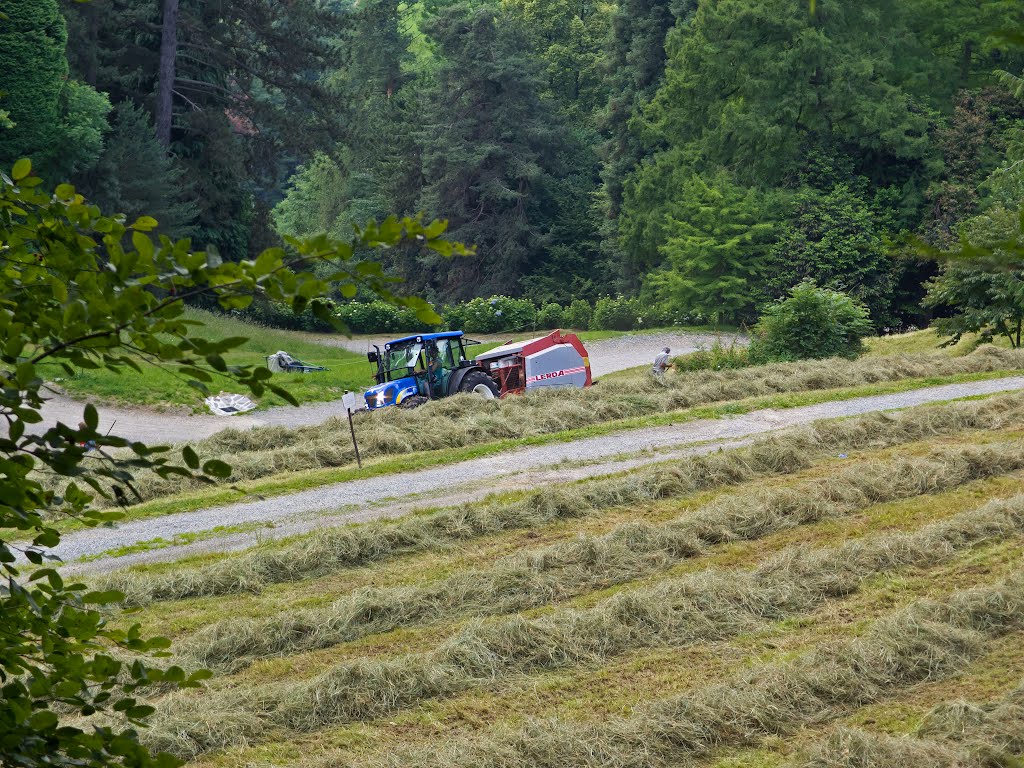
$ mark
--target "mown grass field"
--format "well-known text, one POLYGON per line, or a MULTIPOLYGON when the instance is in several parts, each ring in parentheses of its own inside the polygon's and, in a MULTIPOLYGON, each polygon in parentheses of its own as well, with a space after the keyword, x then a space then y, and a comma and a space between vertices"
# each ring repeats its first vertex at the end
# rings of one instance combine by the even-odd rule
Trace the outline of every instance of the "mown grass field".
POLYGON ((1024 395, 1008 395, 817 424, 731 451, 654 465, 639 471, 503 497, 434 513, 335 529, 242 552, 115 572, 97 582, 124 590, 136 611, 124 619, 173 638, 174 662, 217 672, 204 691, 151 695, 157 712, 142 739, 201 766, 404 766, 721 766, 1012 766, 1024 747, 1024 577, 1024 395))
MULTIPOLYGON (((247 338, 248 342, 223 356, 228 365, 266 365, 265 357, 283 349, 295 357, 311 364, 327 367, 328 371, 305 374, 276 374, 275 383, 284 386, 301 402, 335 400, 347 390, 361 390, 373 383, 372 368, 364 357, 335 346, 319 343, 307 335, 259 327, 232 317, 186 308, 186 317, 200 323, 199 332, 203 338, 219 339, 233 337, 247 338)), ((80 370, 70 377, 56 365, 48 366, 46 376, 75 397, 93 397, 109 403, 163 407, 181 406, 204 412, 203 395, 187 383, 188 378, 170 370, 140 361, 141 373, 127 368, 121 373, 104 370, 80 370)), ((257 401, 260 408, 286 404, 284 400, 268 392, 257 401)), ((236 390, 227 379, 220 383, 216 380, 208 386, 215 395, 223 387, 232 392, 236 390)))
POLYGON ((394 408, 358 415, 355 425, 365 469, 357 471, 347 425, 334 418, 314 427, 266 427, 241 431, 227 430, 195 445, 201 457, 225 459, 234 469, 226 484, 239 490, 201 488, 179 479, 164 480, 143 474, 136 485, 147 507, 130 509, 132 516, 156 514, 236 500, 246 493, 277 494, 369 474, 406 470, 498 453, 517 446, 586 437, 628 428, 639 428, 747 412, 760 408, 785 408, 832 400, 1008 375, 1024 368, 1024 352, 986 347, 964 356, 925 354, 756 366, 735 371, 700 371, 654 379, 645 371, 631 371, 587 390, 540 391, 523 396, 491 401, 463 396, 432 402, 412 411, 394 408))

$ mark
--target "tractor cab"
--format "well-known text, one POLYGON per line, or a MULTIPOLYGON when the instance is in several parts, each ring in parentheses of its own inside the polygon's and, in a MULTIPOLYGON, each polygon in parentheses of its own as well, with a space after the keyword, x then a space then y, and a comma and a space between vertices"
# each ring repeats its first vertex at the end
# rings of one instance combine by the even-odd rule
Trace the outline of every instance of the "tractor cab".
POLYGON ((465 338, 461 330, 404 337, 385 343, 383 350, 375 346, 375 350, 368 353, 368 359, 378 367, 374 377, 377 383, 364 394, 367 408, 371 410, 391 405, 413 407, 431 399, 449 395, 453 378, 458 370, 475 366, 465 355, 465 346, 480 343, 465 338))

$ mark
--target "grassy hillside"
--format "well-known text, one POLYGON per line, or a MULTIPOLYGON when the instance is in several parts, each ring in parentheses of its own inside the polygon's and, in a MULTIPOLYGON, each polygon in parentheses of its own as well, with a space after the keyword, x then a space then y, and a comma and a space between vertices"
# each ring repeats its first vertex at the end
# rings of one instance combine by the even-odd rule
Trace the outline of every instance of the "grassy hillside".
MULTIPOLYGON (((228 364, 265 365, 265 356, 284 350, 308 363, 329 367, 329 371, 306 374, 278 374, 275 382, 285 386, 300 402, 338 399, 345 389, 360 390, 372 383, 372 369, 364 357, 334 346, 318 343, 307 335, 255 326, 235 318, 189 308, 186 313, 189 318, 202 323, 201 334, 207 338, 243 337, 250 340, 224 357, 228 364)), ((187 384, 187 377, 141 362, 142 373, 126 370, 120 374, 105 370, 80 370, 70 378, 58 366, 52 366, 49 373, 53 381, 75 397, 95 397, 107 402, 152 406, 185 406, 204 411, 202 394, 187 384)), ((278 396, 268 394, 258 400, 261 408, 286 404, 278 396)), ((209 385, 214 394, 222 387, 228 391, 239 391, 228 380, 220 384, 216 380, 209 385)))
POLYGON ((1020 752, 1021 718, 1017 686, 1024 674, 1024 396, 1014 395, 825 423, 720 453, 426 515, 326 531, 245 552, 112 574, 98 586, 123 588, 139 610, 126 619, 173 637, 174 662, 217 671, 206 691, 151 696, 157 713, 142 739, 202 766, 272 765, 292 768, 452 766, 756 766, 947 765, 1014 764, 1003 757, 1020 752), (970 717, 970 739, 963 738, 957 717, 970 717), (851 749, 875 758, 850 762, 851 749), (966 698, 975 708, 947 706, 966 698))

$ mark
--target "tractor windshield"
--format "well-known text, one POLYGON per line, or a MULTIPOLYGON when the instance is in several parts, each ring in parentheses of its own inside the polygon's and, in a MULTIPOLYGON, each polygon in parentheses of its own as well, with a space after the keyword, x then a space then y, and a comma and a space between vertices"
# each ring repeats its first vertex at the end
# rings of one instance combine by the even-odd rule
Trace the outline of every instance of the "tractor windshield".
POLYGON ((393 378, 390 374, 397 373, 399 377, 406 376, 415 367, 423 347, 422 343, 413 342, 399 347, 392 347, 386 351, 384 359, 384 368, 389 380, 393 378))

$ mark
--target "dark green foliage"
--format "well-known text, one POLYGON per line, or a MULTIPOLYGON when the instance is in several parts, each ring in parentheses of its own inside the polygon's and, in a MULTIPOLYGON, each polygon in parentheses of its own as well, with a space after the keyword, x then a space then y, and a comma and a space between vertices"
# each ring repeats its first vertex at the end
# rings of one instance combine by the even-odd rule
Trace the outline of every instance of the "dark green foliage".
POLYGON ((700 4, 691 22, 674 28, 668 44, 670 55, 663 84, 646 115, 653 139, 687 152, 698 168, 727 167, 746 183, 777 184, 798 170, 808 149, 843 145, 864 166, 884 164, 901 179, 928 155, 928 117, 904 85, 907 69, 924 67, 933 54, 909 33, 915 12, 906 4, 882 0, 821 4, 812 16, 802 4, 779 0, 727 0, 700 4))
POLYGON ((743 368, 752 364, 747 348, 737 345, 734 340, 727 348, 717 338, 710 348, 706 349, 702 348, 694 352, 674 358, 673 362, 676 371, 680 372, 732 370, 743 368))
POLYGON ((435 88, 426 94, 420 138, 424 182, 418 207, 448 217, 453 236, 478 246, 478 258, 430 265, 437 287, 447 295, 464 298, 477 294, 517 292, 519 279, 539 257, 549 233, 555 203, 551 196, 554 177, 562 174, 560 154, 571 139, 551 102, 541 96, 544 84, 540 63, 531 55, 521 19, 486 7, 474 8, 460 3, 443 9, 425 28, 436 44, 439 57, 435 88))
POLYGON ((61 115, 60 96, 69 69, 64 52, 68 33, 56 0, 10 0, 2 5, 4 16, 0 28, 0 88, 4 92, 3 105, 14 128, 0 131, 0 163, 7 168, 18 158, 28 156, 47 157, 55 143, 61 115))
POLYGON ((636 299, 628 298, 620 295, 616 297, 601 297, 595 304, 589 327, 595 330, 630 330, 637 327, 640 315, 643 310, 640 302, 636 299))
POLYGON ((164 153, 156 140, 148 113, 129 102, 122 102, 112 112, 113 125, 95 167, 83 177, 80 187, 101 209, 123 213, 133 220, 146 212, 160 223, 160 230, 175 238, 190 235, 197 205, 191 201, 192 185, 178 162, 164 153))
POLYGON ((0 166, 8 167, 21 157, 32 157, 39 171, 52 179, 88 169, 94 164, 101 149, 110 104, 106 97, 87 85, 68 78, 68 64, 65 54, 67 29, 56 0, 8 0, 0 8, 4 16, 0 21, 0 92, 9 127, 0 127, 0 166))
POLYGON ((569 328, 579 330, 586 330, 590 328, 590 324, 592 320, 593 309, 589 303, 583 299, 574 299, 565 310, 564 317, 564 324, 569 328))
POLYGON ((554 329, 561 328, 565 323, 565 317, 566 313, 560 305, 553 303, 543 305, 538 311, 536 323, 538 327, 546 329, 554 329))
MULTIPOLYGON (((197 209, 192 236, 199 244, 215 246, 225 258, 236 260, 256 256, 267 242, 266 217, 295 156, 304 156, 333 142, 336 103, 321 78, 332 62, 331 35, 339 32, 338 16, 312 0, 297 0, 285 4, 264 0, 217 3, 181 0, 170 153, 193 181, 183 201, 197 209)), ((98 0, 87 3, 68 3, 72 73, 109 95, 114 103, 131 102, 135 107, 151 112, 156 91, 161 13, 156 0, 98 0)))
POLYGON ((804 282, 792 289, 788 298, 767 307, 753 331, 749 354, 750 361, 756 363, 778 362, 835 357, 856 358, 863 350, 862 338, 873 332, 866 307, 842 293, 818 287, 811 282, 804 282))
POLYGON ((352 333, 398 333, 437 330, 436 326, 422 321, 417 317, 415 312, 383 301, 348 303, 337 306, 334 314, 352 333))
POLYGON ((879 217, 858 193, 845 184, 838 184, 825 194, 808 188, 795 197, 788 222, 781 230, 766 262, 766 294, 773 300, 784 297, 792 287, 806 280, 812 280, 825 287, 844 292, 867 305, 873 318, 883 322, 889 320, 889 303, 893 288, 893 263, 883 242, 883 231, 878 227, 879 217))
MULTIPOLYGON (((775 232, 769 207, 758 193, 736 187, 722 176, 709 182, 694 175, 673 186, 678 190, 672 199, 665 201, 664 211, 659 218, 659 256, 664 268, 648 276, 647 287, 663 304, 697 314, 716 322, 737 323, 753 319, 753 311, 765 270, 765 260, 775 232)), ((639 241, 647 232, 638 232, 634 224, 650 212, 639 209, 628 196, 623 218, 624 225, 639 241)))
POLYGON ((1017 212, 997 207, 965 224, 962 234, 963 239, 958 250, 948 254, 938 254, 945 262, 939 275, 928 284, 927 306, 951 312, 951 316, 937 319, 935 325, 941 335, 950 336, 948 344, 956 344, 964 333, 979 333, 983 341, 991 341, 996 335, 1006 338, 1014 348, 1021 346, 1024 314, 1024 208, 1017 212))
POLYGON ((442 314, 446 325, 453 330, 463 330, 469 333, 494 333, 504 331, 516 331, 531 330, 537 327, 537 310, 533 303, 526 299, 516 299, 505 296, 492 296, 488 298, 477 298, 463 304, 447 307, 442 314))

